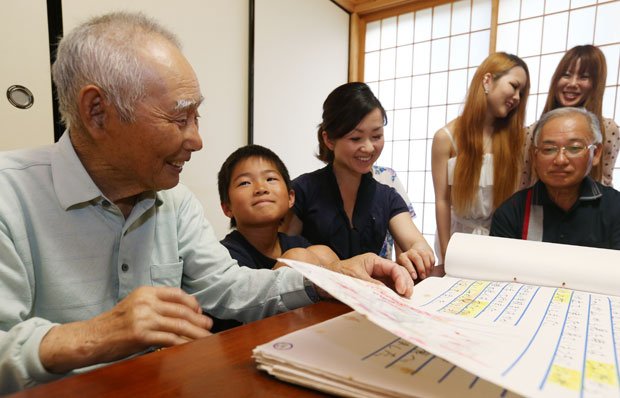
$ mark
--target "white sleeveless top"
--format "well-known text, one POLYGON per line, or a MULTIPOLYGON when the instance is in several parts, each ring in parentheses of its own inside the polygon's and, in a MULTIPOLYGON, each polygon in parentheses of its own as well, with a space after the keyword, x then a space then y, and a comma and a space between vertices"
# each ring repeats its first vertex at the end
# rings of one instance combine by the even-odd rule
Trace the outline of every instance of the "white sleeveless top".
MULTIPOLYGON (((479 185, 478 190, 468 214, 461 216, 456 215, 453 208, 451 210, 451 220, 450 235, 456 232, 460 232, 481 235, 489 235, 493 209, 493 155, 487 152, 483 157, 480 174, 479 185)), ((456 162, 456 157, 453 157, 448 160, 448 185, 452 187, 454 179, 454 173, 456 162)), ((435 241, 435 249, 440 265, 443 261, 439 247, 439 238, 437 234, 435 241)), ((443 131, 447 134, 456 154, 457 150, 456 145, 450 131, 444 126, 443 131)))

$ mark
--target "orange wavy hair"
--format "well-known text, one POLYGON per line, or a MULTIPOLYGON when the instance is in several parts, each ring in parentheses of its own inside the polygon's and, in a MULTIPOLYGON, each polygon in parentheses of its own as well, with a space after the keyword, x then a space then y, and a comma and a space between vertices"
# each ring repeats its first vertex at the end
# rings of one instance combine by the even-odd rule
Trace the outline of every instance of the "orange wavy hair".
MULTIPOLYGON (((602 51, 598 48, 592 45, 579 45, 568 50, 558 64, 550 82, 549 93, 542 114, 562 106, 558 101, 555 93, 558 82, 565 72, 573 69, 576 65, 577 60, 581 60, 580 71, 573 71, 577 73, 586 72, 589 74, 592 85, 592 89, 583 103, 579 105, 596 115, 600 125, 604 144, 605 142, 605 131, 604 122, 602 114, 603 96, 605 88, 607 72, 607 66, 605 57, 602 51)), ((593 167, 590 174, 595 180, 602 181, 602 172, 603 158, 598 165, 593 167)))
POLYGON ((452 202, 456 214, 465 215, 471 207, 477 193, 483 157, 483 139, 482 130, 488 107, 486 95, 483 86, 484 76, 489 72, 495 81, 517 66, 523 68, 527 77, 527 83, 521 88, 519 105, 504 118, 496 119, 492 139, 493 167, 493 205, 494 209, 516 191, 523 161, 524 123, 526 104, 530 86, 529 71, 525 62, 515 55, 502 52, 498 52, 488 56, 477 69, 469 88, 462 114, 457 120, 455 126, 455 136, 457 147, 457 154, 453 185, 451 190, 452 202))

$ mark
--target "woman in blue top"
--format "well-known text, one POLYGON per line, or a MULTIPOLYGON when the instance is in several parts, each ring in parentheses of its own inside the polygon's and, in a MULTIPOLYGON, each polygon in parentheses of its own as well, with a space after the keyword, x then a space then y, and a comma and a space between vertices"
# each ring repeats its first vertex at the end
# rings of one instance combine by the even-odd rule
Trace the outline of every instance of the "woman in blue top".
POLYGON ((414 278, 428 276, 435 260, 432 250, 412 221, 407 206, 401 196, 392 188, 378 182, 372 177, 372 166, 381 154, 384 144, 383 128, 387 122, 386 112, 367 84, 355 82, 342 85, 330 93, 323 105, 323 120, 318 129, 319 152, 317 157, 328 165, 323 168, 297 177, 293 182, 296 199, 284 225, 284 231, 290 234, 301 234, 313 244, 323 244, 331 247, 341 259, 367 252, 380 253, 387 231, 391 233, 396 243, 404 251, 396 257, 398 263, 408 268, 414 278))

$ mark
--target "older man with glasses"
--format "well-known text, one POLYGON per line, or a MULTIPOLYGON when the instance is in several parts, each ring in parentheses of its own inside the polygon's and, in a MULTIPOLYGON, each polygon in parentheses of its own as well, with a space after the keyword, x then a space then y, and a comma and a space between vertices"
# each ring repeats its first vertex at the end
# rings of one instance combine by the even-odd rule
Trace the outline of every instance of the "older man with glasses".
POLYGON ((601 162, 602 136, 598 119, 594 114, 582 108, 563 107, 553 110, 542 116, 534 133, 534 166, 539 179, 534 185, 513 195, 497 209, 493 217, 490 235, 495 236, 613 249, 620 249, 620 193, 612 188, 601 185, 588 175, 592 167, 601 162))

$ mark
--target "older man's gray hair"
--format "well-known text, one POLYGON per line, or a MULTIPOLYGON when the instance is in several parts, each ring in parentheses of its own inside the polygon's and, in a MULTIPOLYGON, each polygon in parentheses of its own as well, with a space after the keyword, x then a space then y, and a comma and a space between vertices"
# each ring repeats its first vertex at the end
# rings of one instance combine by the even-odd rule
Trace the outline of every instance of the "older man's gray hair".
POLYGON ((583 115, 587 120, 593 140, 592 144, 601 144, 603 140, 599 121, 595 114, 583 108, 571 107, 561 107, 550 111, 542 115, 536 126, 534 133, 534 143, 537 147, 539 143, 539 136, 542 129, 546 123, 555 118, 560 117, 578 114, 583 115))
POLYGON ((60 41, 57 52, 57 58, 52 68, 52 76, 57 88, 59 107, 63 122, 67 128, 83 128, 79 115, 78 98, 80 89, 86 85, 92 84, 101 88, 109 101, 113 103, 119 113, 121 120, 128 122, 133 121, 135 103, 145 96, 144 67, 141 62, 139 53, 146 38, 159 36, 180 49, 180 42, 173 33, 141 13, 115 12, 90 19, 73 30, 60 41))

